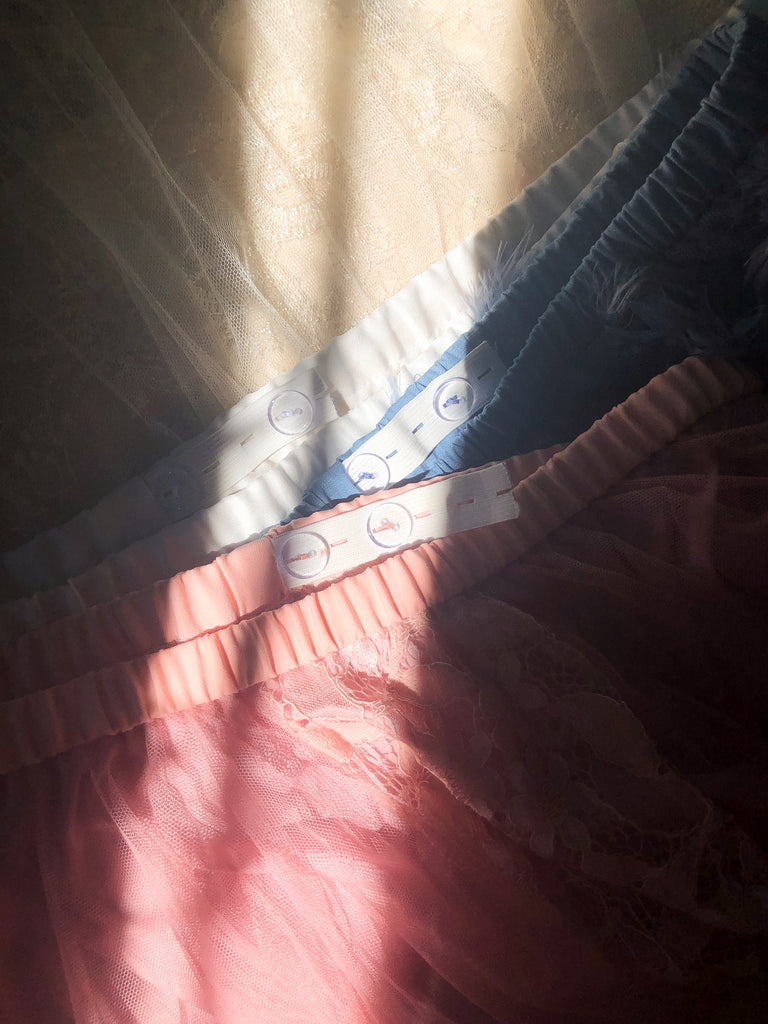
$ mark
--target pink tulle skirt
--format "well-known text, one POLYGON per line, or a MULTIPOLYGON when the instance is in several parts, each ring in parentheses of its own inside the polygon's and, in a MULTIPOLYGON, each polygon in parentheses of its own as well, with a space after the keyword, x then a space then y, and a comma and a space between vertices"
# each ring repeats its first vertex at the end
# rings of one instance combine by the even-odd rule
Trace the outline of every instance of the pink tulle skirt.
POLYGON ((403 1022, 614 1022, 757 1021, 766 993, 761 980, 768 943, 768 814, 768 689, 765 685, 768 594, 768 400, 746 395, 711 412, 538 542, 509 559, 503 532, 490 530, 499 562, 473 583, 347 642, 340 624, 336 646, 266 677, 253 647, 226 648, 238 691, 91 741, 6 774, 0 782, 4 834, 0 891, 5 931, 2 989, 4 1018, 15 1021, 399 1024, 403 1022))

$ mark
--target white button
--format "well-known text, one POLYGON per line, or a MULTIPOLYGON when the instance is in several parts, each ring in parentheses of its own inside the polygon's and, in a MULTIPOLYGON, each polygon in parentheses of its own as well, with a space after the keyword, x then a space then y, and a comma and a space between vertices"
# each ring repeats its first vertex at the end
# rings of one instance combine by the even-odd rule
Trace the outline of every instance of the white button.
POLYGON ((351 459, 347 468, 347 474, 355 485, 364 493, 370 493, 387 487, 390 481, 390 469, 385 459, 372 453, 361 453, 351 459))
POLYGON ((324 538, 319 534, 308 531, 297 531, 288 535, 280 550, 279 558, 285 572, 297 579, 306 580, 315 577, 325 569, 328 563, 330 555, 330 549, 324 538))
POLYGON ((157 464, 143 478, 160 506, 174 521, 182 519, 198 511, 202 506, 203 488, 198 476, 185 466, 179 463, 170 462, 157 464))
POLYGON ((474 391, 469 381, 463 378, 455 378, 444 383, 436 393, 434 401, 434 408, 439 417, 447 421, 454 422, 465 420, 469 415, 475 399, 474 391))
POLYGON ((393 503, 386 503, 375 508, 369 516, 367 524, 367 531, 370 538, 377 546, 389 549, 397 548, 405 544, 413 531, 413 518, 406 508, 399 504, 393 503))
POLYGON ((282 434, 291 435, 299 435, 310 429, 314 416, 313 405, 309 398, 301 392, 294 390, 287 390, 273 398, 268 408, 268 418, 273 428, 282 434))

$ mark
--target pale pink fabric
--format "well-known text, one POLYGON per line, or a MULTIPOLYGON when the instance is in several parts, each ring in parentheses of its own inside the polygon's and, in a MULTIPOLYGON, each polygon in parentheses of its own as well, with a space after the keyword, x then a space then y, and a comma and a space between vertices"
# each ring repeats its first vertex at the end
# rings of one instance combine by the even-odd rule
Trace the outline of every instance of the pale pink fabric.
MULTIPOLYGON (((258 632, 212 634, 236 692, 81 745, 0 778, 0 803, 7 839, 0 849, 0 906, 13 936, 0 975, 8 1020, 100 1022, 383 1024, 414 1022, 573 1024, 576 1020, 662 1024, 760 1019, 768 948, 766 903, 768 828, 763 797, 768 781, 765 618, 768 611, 768 400, 755 394, 717 403, 711 377, 699 376, 702 419, 662 449, 611 484, 604 476, 611 452, 638 450, 651 422, 635 437, 603 428, 556 462, 591 474, 567 477, 571 496, 602 478, 605 492, 556 524, 568 501, 549 475, 537 476, 536 508, 550 516, 521 535, 494 526, 457 545, 428 544, 252 621, 258 632)), ((676 376, 679 415, 695 401, 684 374, 676 376)), ((163 660, 168 712, 183 690, 163 660)), ((203 659, 185 680, 190 692, 208 688, 203 659)), ((671 391, 651 421, 666 433, 671 391)))
MULTIPOLYGON (((38 610, 46 609, 51 615, 50 625, 27 633, 15 640, 0 643, 0 690, 9 697, 55 685, 97 669, 187 640, 297 599, 302 593, 285 588, 275 563, 271 539, 290 530, 317 523, 338 512, 369 504, 382 498, 382 494, 361 497, 332 511, 321 512, 289 527, 275 528, 263 539, 242 546, 215 559, 211 564, 192 569, 139 590, 127 589, 125 596, 85 608, 81 614, 56 618, 53 603, 42 600, 38 610)), ((546 462, 561 446, 512 458, 506 463, 512 486, 518 484, 546 462)), ((413 488, 403 487, 387 492, 388 498, 413 488)), ((122 585, 111 575, 112 587, 119 592, 122 585)))

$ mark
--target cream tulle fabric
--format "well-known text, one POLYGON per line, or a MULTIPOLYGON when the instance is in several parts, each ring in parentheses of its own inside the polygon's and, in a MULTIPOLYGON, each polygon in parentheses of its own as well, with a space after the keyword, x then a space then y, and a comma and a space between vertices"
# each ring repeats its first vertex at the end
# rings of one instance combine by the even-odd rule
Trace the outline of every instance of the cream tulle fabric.
POLYGON ((4 548, 78 511, 247 393, 348 328, 490 217, 607 113, 633 93, 723 9, 722 0, 682 0, 674 5, 629 0, 509 0, 334 3, 324 0, 8 0, 0 14, 5 62, 2 96, 2 218, 9 264, 4 297, 10 312, 8 341, 0 358, 0 404, 6 441, 2 474, 4 548))

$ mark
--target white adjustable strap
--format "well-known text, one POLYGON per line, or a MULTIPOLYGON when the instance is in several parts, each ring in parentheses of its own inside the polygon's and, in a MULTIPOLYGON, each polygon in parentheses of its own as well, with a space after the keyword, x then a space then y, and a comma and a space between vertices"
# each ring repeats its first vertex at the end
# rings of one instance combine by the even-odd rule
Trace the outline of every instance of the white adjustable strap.
POLYGON ((419 467, 435 446, 459 425, 465 422, 490 399, 503 375, 505 366, 485 341, 449 370, 436 379, 394 416, 392 420, 342 463, 353 484, 364 493, 371 493, 400 482, 419 467))
POLYGON ((223 492, 228 490, 250 471, 251 467, 259 465, 312 430, 323 426, 337 417, 337 411, 326 386, 318 372, 314 370, 294 377, 284 387, 271 390, 257 398, 239 421, 236 434, 229 438, 226 425, 216 436, 218 464, 216 469, 219 489, 223 492))
POLYGON ((173 456, 160 462, 145 475, 145 481, 162 506, 178 515, 187 514, 231 491, 251 470, 300 441, 302 437, 336 419, 338 414, 325 382, 315 369, 292 377, 284 387, 263 388, 250 402, 239 407, 237 416, 225 421, 216 429, 180 448, 173 456))
POLYGON ((519 510, 505 464, 499 463, 483 469, 439 480, 410 490, 394 499, 385 496, 360 508, 337 514, 306 528, 291 530, 273 539, 272 543, 281 577, 287 587, 294 588, 344 574, 377 560, 386 554, 431 540, 517 518, 519 510))

